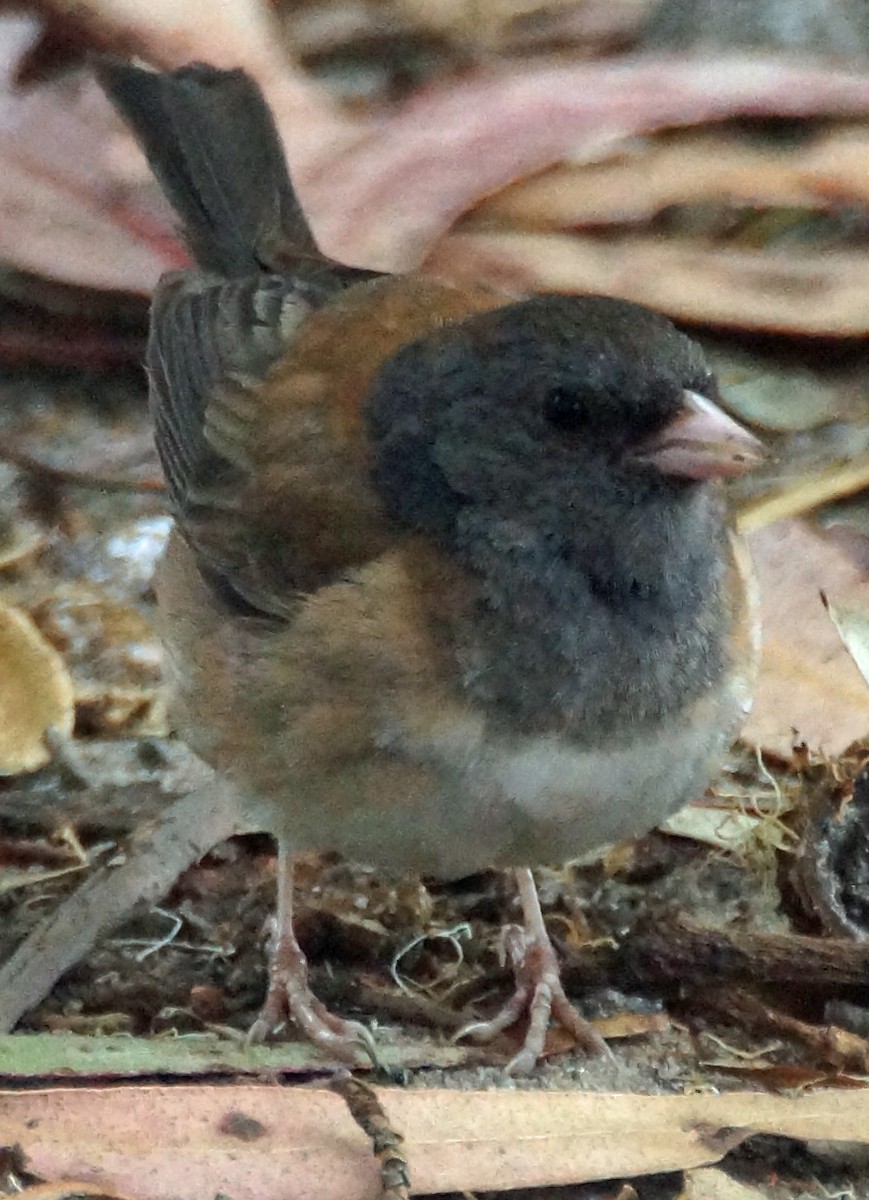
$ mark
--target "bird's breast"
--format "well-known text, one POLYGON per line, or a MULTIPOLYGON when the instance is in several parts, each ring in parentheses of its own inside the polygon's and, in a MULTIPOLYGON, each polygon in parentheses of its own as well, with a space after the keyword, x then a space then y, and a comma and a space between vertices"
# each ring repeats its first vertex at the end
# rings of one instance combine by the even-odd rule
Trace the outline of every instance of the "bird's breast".
POLYGON ((207 606, 195 570, 163 581, 160 599, 171 612, 174 656, 183 664, 180 721, 195 748, 236 782, 249 801, 249 812, 293 849, 331 851, 394 872, 410 871, 454 878, 488 867, 565 861, 625 837, 642 834, 705 788, 748 707, 752 666, 747 660, 669 717, 634 724, 617 740, 552 730, 529 733, 497 719, 465 694, 429 612, 435 590, 441 619, 463 608, 463 586, 399 552, 306 599, 297 618, 276 631, 217 615, 206 631, 201 617, 207 606), (196 637, 184 640, 180 634, 195 625, 196 637), (195 623, 185 620, 192 607, 199 616, 195 623))

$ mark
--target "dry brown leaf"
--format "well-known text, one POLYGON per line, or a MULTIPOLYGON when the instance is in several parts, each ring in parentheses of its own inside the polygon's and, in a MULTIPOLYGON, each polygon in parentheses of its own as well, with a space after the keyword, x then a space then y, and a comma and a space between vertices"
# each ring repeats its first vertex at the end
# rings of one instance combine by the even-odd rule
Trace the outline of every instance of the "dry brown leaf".
POLYGON ((209 62, 219 66, 249 66, 254 62, 260 65, 271 60, 275 52, 275 28, 268 5, 260 0, 232 0, 231 4, 209 0, 186 0, 182 6, 175 0, 150 0, 146 8, 137 0, 47 0, 45 6, 58 16, 71 15, 77 22, 89 25, 102 44, 112 38, 119 45, 126 44, 129 52, 153 58, 156 63, 168 66, 196 60, 209 62))
MULTIPOLYGON (((239 1200, 283 1200, 290 1179, 296 1200, 372 1200, 379 1193, 379 1174, 365 1135, 356 1126, 340 1098, 328 1090, 257 1085, 212 1088, 201 1086, 89 1088, 0 1093, 0 1118, 7 1141, 20 1144, 30 1169, 46 1179, 69 1174, 135 1193, 142 1200, 196 1200, 221 1192, 239 1200)), ((780 1136, 866 1143, 869 1138, 869 1093, 828 1091, 787 1097, 750 1093, 661 1096, 525 1091, 462 1092, 432 1089, 377 1089, 392 1128, 404 1135, 413 1191, 420 1194, 552 1185, 689 1168, 715 1163, 746 1136, 762 1132, 780 1136)))
MULTIPOLYGON (((2 14, 0 24, 0 258, 19 269, 69 284, 147 294, 164 271, 184 265, 188 260, 175 235, 176 222, 130 138, 94 81, 83 71, 43 86, 19 90, 12 85, 15 66, 39 36, 39 24, 30 17, 2 14)), ((141 5, 118 2, 66 5, 61 0, 51 6, 62 21, 70 11, 78 29, 91 30, 94 47, 138 54, 159 65, 174 66, 195 59, 227 66, 246 65, 277 98, 298 150, 326 154, 345 126, 327 101, 282 58, 267 7, 258 0, 238 0, 217 6, 207 0, 186 4, 153 2, 144 17, 141 5)))
POLYGON ((87 1183, 77 1179, 63 1179, 52 1183, 43 1183, 33 1184, 16 1193, 25 1200, 79 1200, 79 1197, 93 1196, 98 1200, 136 1200, 131 1196, 123 1196, 113 1190, 110 1195, 103 1185, 87 1183))
MULTIPOLYGON (((327 251, 354 264, 404 270, 418 262, 425 248, 484 196, 557 162, 586 160, 622 139, 662 128, 741 115, 795 116, 862 112, 869 108, 869 76, 794 61, 720 56, 713 60, 637 58, 553 66, 520 65, 514 69, 476 75, 416 97, 346 153, 294 159, 319 237, 327 251)), ((293 159, 292 128, 286 127, 287 142, 293 159)))
POLYGON ((517 183, 484 202, 475 212, 468 227, 496 223, 507 228, 554 229, 648 221, 667 207, 713 200, 756 207, 823 208, 836 204, 869 204, 869 129, 863 124, 843 126, 821 134, 809 146, 801 143, 794 152, 763 148, 722 132, 688 131, 639 145, 609 160, 581 167, 561 165, 535 178, 517 183))
POLYGON ((16 517, 7 517, 6 513, 0 511, 0 571, 13 566, 19 567, 39 552, 45 543, 45 534, 34 521, 16 517))
MULTIPOLYGON (((739 856, 752 853, 759 839, 763 837, 770 818, 734 808, 729 810, 691 803, 659 825, 661 831, 672 836, 683 837, 709 845, 721 851, 739 856)), ((784 835, 778 840, 783 841, 784 835)))
POLYGON ((822 1066, 784 1063, 766 1065, 761 1061, 750 1063, 736 1063, 724 1060, 706 1060, 704 1067, 765 1089, 772 1093, 781 1093, 785 1091, 807 1091, 811 1089, 834 1088, 841 1090, 865 1090, 867 1085, 864 1079, 858 1076, 844 1074, 822 1066))
POLYGON ((869 732, 869 691, 824 610, 820 595, 824 590, 837 604, 849 608, 869 608, 869 581, 865 572, 833 537, 819 535, 799 521, 784 521, 757 531, 749 537, 761 594, 764 647, 760 680, 744 736, 759 745, 787 754, 795 742, 806 741, 811 747, 835 754, 869 732))
POLYGON ((828 613, 845 646, 869 688, 869 609, 856 611, 838 606, 825 601, 828 613))
POLYGON ((671 1024, 669 1016, 663 1012, 643 1013, 624 1010, 610 1016, 597 1018, 593 1023, 596 1030, 606 1041, 648 1036, 665 1032, 669 1029, 671 1024))
POLYGON ((63 389, 41 389, 39 404, 32 404, 26 420, 16 421, 3 430, 0 451, 3 463, 14 464, 22 476, 45 480, 50 486, 77 484, 103 491, 161 491, 163 484, 151 430, 143 414, 123 405, 100 409, 88 400, 87 387, 63 389))
POLYGON ((557 32, 576 41, 597 43, 617 39, 633 29, 656 0, 489 0, 482 6, 478 0, 395 0, 395 8, 424 27, 463 41, 494 54, 524 42, 533 45, 536 40, 557 32))
MULTIPOLYGON (((813 512, 820 507, 864 491, 869 485, 869 454, 864 453, 804 472, 789 474, 784 483, 745 499, 738 505, 736 517, 738 528, 744 535, 785 519, 813 512)), ((828 524, 831 529, 837 523, 828 517, 828 524)))
MULTIPOLYGON (((121 229, 112 227, 105 210, 85 195, 76 195, 73 183, 58 176, 39 178, 42 163, 18 154, 5 140, 0 146, 0 215, 0 255, 18 268, 65 282, 103 289, 118 289, 147 293, 160 273, 171 265, 157 256, 149 245, 131 238, 121 229)), ((75 139, 81 144, 85 139, 80 136, 75 139)))
MULTIPOLYGON (((713 60, 640 58, 555 65, 519 61, 475 72, 418 94, 392 114, 364 119, 347 117, 284 60, 267 5, 253 0, 217 9, 201 0, 182 9, 167 0, 148 5, 147 18, 132 0, 95 0, 75 6, 76 21, 92 27, 102 46, 108 38, 160 65, 176 65, 193 58, 246 67, 260 82, 276 114, 304 205, 323 249, 348 264, 402 270, 419 262, 433 242, 485 195, 561 161, 577 161, 638 133, 738 115, 815 116, 869 111, 869 78, 857 71, 785 60, 720 56, 713 60)), ((78 154, 92 168, 84 186, 114 198, 113 219, 123 216, 122 197, 133 215, 154 211, 153 186, 137 187, 146 177, 140 164, 119 150, 121 137, 78 154)), ((58 142, 56 123, 44 108, 30 124, 26 146, 41 151, 47 141, 58 142)), ((152 226, 149 259, 162 254, 152 226)), ((53 11, 63 14, 72 7, 66 0, 54 0, 53 11)), ((163 232, 172 226, 163 209, 163 232)))
POLYGON ((82 76, 23 92, 14 92, 9 83, 17 59, 36 34, 36 23, 25 17, 0 16, 0 257, 19 269, 77 285, 146 293, 162 271, 182 262, 177 246, 166 236, 168 229, 148 218, 147 204, 118 211, 104 164, 107 144, 116 126, 105 101, 93 82, 82 76))
POLYGON ((51 728, 62 738, 70 737, 73 728, 74 704, 72 681, 61 657, 25 613, 14 607, 0 604, 0 776, 33 771, 47 764, 51 758, 45 736, 51 728))
MULTIPOLYGON (((370 132, 368 123, 347 115, 287 57, 272 7, 266 0, 235 0, 215 5, 214 0, 192 0, 180 6, 176 0, 150 0, 146 12, 137 0, 46 0, 56 14, 74 12, 76 20, 90 26, 101 46, 108 40, 125 56, 135 55, 158 68, 169 69, 200 60, 218 67, 245 69, 259 82, 282 130, 293 168, 294 180, 305 173, 299 166, 314 160, 328 162, 348 145, 356 144, 370 132)), ((143 183, 152 200, 156 194, 142 158, 120 150, 121 138, 99 168, 117 166, 130 184, 143 183)), ((302 187, 306 213, 312 210, 302 187)), ((121 123, 115 118, 114 128, 121 130, 121 123)), ((130 147, 129 134, 124 134, 124 142, 130 147)))
POLYGON ((714 1168, 700 1168, 687 1173, 684 1186, 679 1200, 764 1200, 767 1194, 734 1179, 721 1170, 714 1168))
POLYGON ((126 735, 164 732, 159 691, 163 655, 160 641, 151 623, 133 606, 111 598, 82 583, 73 583, 56 587, 50 595, 31 609, 31 616, 46 638, 64 654, 72 678, 78 722, 91 733, 116 735, 122 730, 126 735))
POLYGON ((479 234, 467 233, 448 237, 434 250, 426 265, 436 274, 488 283, 516 294, 538 291, 597 292, 621 296, 688 321, 762 330, 833 336, 862 336, 869 333, 869 257, 844 252, 774 256, 767 253, 714 248, 647 236, 601 238, 568 234, 502 233, 479 234))

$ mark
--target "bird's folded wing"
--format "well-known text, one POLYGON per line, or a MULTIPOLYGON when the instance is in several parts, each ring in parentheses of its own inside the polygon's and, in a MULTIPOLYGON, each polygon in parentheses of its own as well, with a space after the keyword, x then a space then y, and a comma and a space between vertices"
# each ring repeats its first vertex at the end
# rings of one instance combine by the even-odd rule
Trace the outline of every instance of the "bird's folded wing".
POLYGON ((181 531, 199 556, 203 571, 226 598, 273 617, 289 616, 300 593, 313 591, 384 552, 394 538, 369 479, 363 408, 365 396, 382 363, 404 343, 467 315, 502 305, 506 298, 485 290, 459 290, 429 281, 383 277, 313 266, 303 275, 266 275, 228 282, 186 272, 165 280, 155 299, 148 359, 157 444, 181 531))

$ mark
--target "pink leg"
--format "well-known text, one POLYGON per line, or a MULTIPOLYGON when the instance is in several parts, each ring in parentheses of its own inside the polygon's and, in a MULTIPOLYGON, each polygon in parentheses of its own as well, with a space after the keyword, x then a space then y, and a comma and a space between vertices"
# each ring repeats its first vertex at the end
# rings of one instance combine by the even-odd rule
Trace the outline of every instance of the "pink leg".
POLYGON ((531 1072, 542 1053, 550 1016, 567 1029, 587 1053, 607 1052, 603 1040, 590 1024, 579 1015, 564 993, 558 962, 545 925, 532 873, 529 868, 518 868, 516 876, 524 920, 524 926, 508 926, 504 933, 505 948, 513 966, 517 988, 500 1011, 488 1021, 476 1022, 464 1027, 457 1036, 484 1042, 491 1040, 517 1021, 524 1013, 528 1013, 529 1023, 523 1047, 508 1064, 507 1071, 512 1074, 525 1074, 531 1072))
POLYGON ((307 960, 296 938, 293 925, 293 857, 285 847, 279 845, 278 862, 278 888, 275 937, 270 953, 268 992, 259 1016, 249 1031, 249 1041, 261 1041, 291 1017, 309 1039, 325 1052, 353 1064, 357 1063, 360 1048, 377 1064, 374 1039, 368 1029, 358 1022, 341 1018, 331 1013, 313 993, 309 986, 307 960))

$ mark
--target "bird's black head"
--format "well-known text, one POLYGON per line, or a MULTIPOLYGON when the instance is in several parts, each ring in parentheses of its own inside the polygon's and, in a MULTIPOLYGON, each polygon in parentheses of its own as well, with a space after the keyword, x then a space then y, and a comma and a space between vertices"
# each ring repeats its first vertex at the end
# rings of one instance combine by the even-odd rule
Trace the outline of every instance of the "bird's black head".
POLYGON ((449 325, 403 348, 383 368, 370 393, 367 414, 373 483, 391 517, 408 530, 427 535, 464 568, 477 587, 478 604, 452 635, 469 693, 522 728, 567 728, 576 736, 622 735, 642 721, 658 719, 702 693, 724 670, 728 621, 721 588, 728 555, 724 502, 710 479, 744 469, 758 443, 710 403, 715 385, 700 348, 664 318, 643 308, 608 298, 543 296, 449 325))
POLYGON ((685 391, 714 396, 715 383, 700 347, 663 317, 637 305, 605 297, 540 296, 452 324, 401 349, 382 370, 371 392, 367 409, 374 482, 390 514, 404 525, 449 541, 459 514, 467 506, 533 505, 543 499, 569 506, 577 490, 602 489, 614 496, 641 498, 644 492, 685 487, 659 471, 631 460, 630 452, 673 421, 682 410, 685 391))

